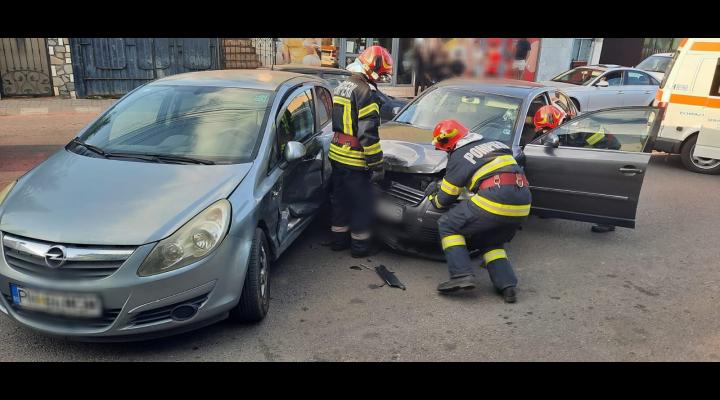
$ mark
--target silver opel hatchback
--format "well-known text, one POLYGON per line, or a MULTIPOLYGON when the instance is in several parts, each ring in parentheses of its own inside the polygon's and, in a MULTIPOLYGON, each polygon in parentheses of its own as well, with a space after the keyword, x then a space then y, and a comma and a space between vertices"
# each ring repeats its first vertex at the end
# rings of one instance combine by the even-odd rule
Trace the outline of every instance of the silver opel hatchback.
POLYGON ((126 340, 161 336, 207 325, 229 316, 242 321, 258 321, 265 317, 269 306, 268 279, 269 263, 280 255, 307 226, 326 199, 330 166, 326 155, 332 132, 330 119, 332 103, 328 83, 312 76, 276 71, 230 70, 181 74, 158 80, 133 90, 86 127, 69 144, 3 190, 0 195, 0 311, 21 324, 45 333, 88 340, 126 340))

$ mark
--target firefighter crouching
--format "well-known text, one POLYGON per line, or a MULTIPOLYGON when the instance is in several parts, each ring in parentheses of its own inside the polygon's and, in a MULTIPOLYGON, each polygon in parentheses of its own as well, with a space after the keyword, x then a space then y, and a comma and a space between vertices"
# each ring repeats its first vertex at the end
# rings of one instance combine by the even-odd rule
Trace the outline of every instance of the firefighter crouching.
POLYGON ((378 129, 380 122, 380 110, 381 102, 378 95, 376 82, 383 76, 389 76, 392 72, 392 59, 388 51, 380 46, 371 46, 358 56, 358 58, 346 68, 353 72, 352 76, 335 88, 333 95, 332 123, 335 134, 330 145, 329 156, 333 168, 332 177, 332 214, 331 218, 332 250, 339 251, 350 247, 352 257, 364 257, 370 254, 371 225, 374 214, 372 182, 380 182, 384 178, 383 155, 379 142, 378 129))
POLYGON ((511 303, 516 301, 515 289, 517 280, 504 249, 504 243, 511 241, 520 225, 528 217, 531 206, 531 195, 523 169, 516 162, 509 147, 502 142, 485 139, 479 134, 471 132, 456 120, 444 120, 437 124, 433 133, 433 143, 437 149, 449 152, 446 173, 438 190, 428 198, 437 209, 444 209, 455 203, 463 187, 473 194, 470 199, 462 201, 443 215, 438 222, 441 243, 448 264, 450 280, 440 283, 437 289, 442 293, 452 292, 461 289, 473 289, 477 284, 475 273, 466 244, 470 241, 481 250, 484 265, 497 291, 502 294, 505 301, 511 303))

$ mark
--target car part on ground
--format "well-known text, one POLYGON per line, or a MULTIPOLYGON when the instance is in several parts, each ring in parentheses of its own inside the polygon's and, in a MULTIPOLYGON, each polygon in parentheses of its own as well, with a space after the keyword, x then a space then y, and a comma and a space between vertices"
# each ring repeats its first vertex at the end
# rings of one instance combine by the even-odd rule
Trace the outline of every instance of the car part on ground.
POLYGON ((387 285, 393 287, 400 288, 405 291, 406 289, 405 285, 396 277, 394 273, 388 270, 383 264, 379 266, 375 267, 377 274, 384 280, 387 285))

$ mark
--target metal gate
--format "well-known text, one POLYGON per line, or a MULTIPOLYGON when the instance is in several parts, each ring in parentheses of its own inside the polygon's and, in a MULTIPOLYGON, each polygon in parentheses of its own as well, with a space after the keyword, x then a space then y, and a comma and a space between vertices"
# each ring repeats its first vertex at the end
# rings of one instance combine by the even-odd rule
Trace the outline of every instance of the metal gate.
POLYGON ((73 65, 78 97, 103 96, 120 96, 145 83, 152 80, 179 73, 213 69, 218 69, 220 64, 217 38, 71 38, 73 65))
POLYGON ((50 73, 48 48, 45 38, 0 38, 0 96, 48 96, 53 94, 50 73))

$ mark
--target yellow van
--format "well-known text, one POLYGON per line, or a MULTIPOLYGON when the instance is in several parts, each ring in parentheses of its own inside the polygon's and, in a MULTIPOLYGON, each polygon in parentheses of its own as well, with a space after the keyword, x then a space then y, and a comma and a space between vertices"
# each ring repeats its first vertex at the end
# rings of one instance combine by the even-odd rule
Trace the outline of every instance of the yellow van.
POLYGON ((689 38, 681 41, 668 72, 665 76, 656 95, 654 105, 660 109, 659 118, 660 123, 655 125, 656 133, 654 149, 670 153, 680 154, 683 163, 687 169, 696 172, 710 174, 720 174, 720 38, 689 38))

